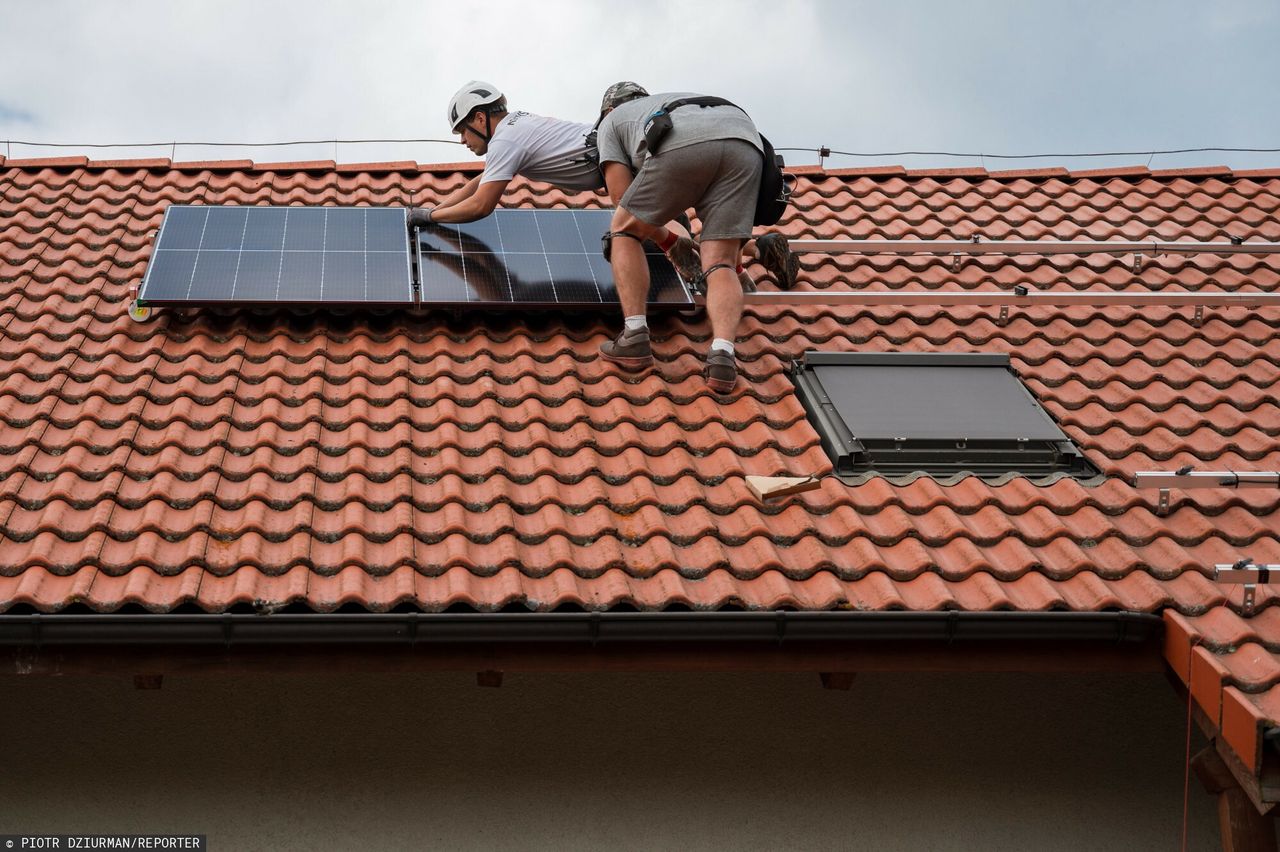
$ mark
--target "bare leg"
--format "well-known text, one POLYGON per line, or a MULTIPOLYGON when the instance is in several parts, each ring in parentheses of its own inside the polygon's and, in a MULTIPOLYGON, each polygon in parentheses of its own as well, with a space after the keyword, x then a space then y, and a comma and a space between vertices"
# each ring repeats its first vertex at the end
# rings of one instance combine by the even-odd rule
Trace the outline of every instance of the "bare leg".
POLYGON ((717 269, 707 277, 707 311, 715 337, 735 341, 744 303, 742 288, 735 270, 740 262, 741 240, 706 240, 701 243, 701 254, 704 271, 718 264, 728 264, 728 268, 717 269))
MULTIPOLYGON (((616 237, 612 239, 611 256, 613 275, 624 317, 646 314, 647 297, 650 285, 648 266, 640 241, 626 237, 616 237)), ((634 216, 623 208, 617 208, 611 222, 611 231, 633 234, 642 239, 661 238, 662 229, 651 226, 634 216)))

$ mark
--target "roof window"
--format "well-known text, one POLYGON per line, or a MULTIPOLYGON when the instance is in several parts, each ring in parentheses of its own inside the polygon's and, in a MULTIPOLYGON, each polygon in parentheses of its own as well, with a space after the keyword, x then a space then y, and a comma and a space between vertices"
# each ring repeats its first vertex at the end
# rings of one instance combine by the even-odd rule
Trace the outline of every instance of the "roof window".
POLYGON ((1041 406, 1012 369, 1007 355, 991 354, 846 353, 808 352, 791 370, 802 403, 840 477, 859 480, 869 474, 892 476, 919 474, 942 477, 970 474, 986 478, 1059 476, 1092 477, 1099 473, 1041 406))

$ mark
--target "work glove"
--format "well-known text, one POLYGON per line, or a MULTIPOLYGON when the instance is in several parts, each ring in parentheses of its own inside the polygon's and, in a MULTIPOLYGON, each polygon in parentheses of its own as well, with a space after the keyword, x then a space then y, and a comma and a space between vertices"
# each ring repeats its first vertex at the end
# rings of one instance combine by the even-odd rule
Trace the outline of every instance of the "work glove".
POLYGON ((432 218, 433 209, 422 207, 411 207, 408 211, 408 226, 411 228, 425 228, 434 224, 432 218))

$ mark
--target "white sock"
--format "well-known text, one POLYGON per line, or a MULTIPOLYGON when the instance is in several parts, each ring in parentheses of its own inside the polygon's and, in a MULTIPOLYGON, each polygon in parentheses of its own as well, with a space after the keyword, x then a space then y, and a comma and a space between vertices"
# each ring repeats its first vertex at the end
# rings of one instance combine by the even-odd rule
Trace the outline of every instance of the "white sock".
POLYGON ((628 316, 624 318, 625 331, 634 332, 642 330, 648 331, 646 315, 636 315, 634 316, 628 316))
POLYGON ((734 356, 734 343, 726 339, 719 338, 715 338, 712 343, 711 348, 712 351, 721 350, 725 352, 730 356, 734 356))

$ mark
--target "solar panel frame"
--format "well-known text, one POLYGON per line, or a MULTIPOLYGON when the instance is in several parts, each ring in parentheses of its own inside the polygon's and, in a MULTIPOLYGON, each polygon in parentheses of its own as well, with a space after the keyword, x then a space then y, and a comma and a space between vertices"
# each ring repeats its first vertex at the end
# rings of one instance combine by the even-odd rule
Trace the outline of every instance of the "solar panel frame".
MULTIPOLYGON (((260 307, 268 305, 287 307, 412 307, 417 303, 405 208, 354 206, 186 205, 170 205, 166 210, 137 298, 142 307, 260 307), (359 255, 363 261, 363 298, 325 298, 325 270, 331 256, 334 268, 351 267, 344 262, 347 255, 359 255), (361 249, 332 249, 328 247, 330 211, 362 211, 363 232, 361 249), (222 214, 217 211, 244 211, 242 231, 237 247, 204 247, 205 233, 213 216, 222 214), (246 254, 250 259, 250 266, 266 264, 260 271, 268 278, 270 262, 277 262, 275 298, 253 297, 252 292, 236 295, 246 254), (289 248, 288 218, 292 213, 304 216, 324 213, 320 247, 289 248), (171 246, 174 223, 182 224, 185 210, 205 210, 201 235, 195 249, 171 246), (248 228, 254 212, 285 211, 279 249, 262 242, 263 231, 248 228), (183 298, 162 290, 158 296, 156 282, 171 272, 166 266, 177 262, 176 273, 184 274, 190 261, 189 289, 183 298), (237 265, 227 292, 217 290, 226 281, 225 253, 237 253, 237 265), (205 287, 195 289, 201 262, 210 264, 216 271, 205 287), (369 224, 369 212, 383 218, 395 218, 394 227, 380 224, 371 234, 369 224), (369 278, 370 267, 377 267, 379 274, 374 280, 369 278), (388 235, 394 231, 399 241, 394 247, 388 235), (370 287, 383 291, 370 298, 370 287), (380 248, 370 248, 371 237, 380 248)), ((353 277, 335 281, 334 286, 351 285, 353 277)), ((269 218, 263 226, 274 225, 269 218)))
MULTIPOLYGON (((419 307, 428 308, 497 310, 536 309, 595 309, 619 306, 611 268, 600 252, 598 236, 588 239, 588 233, 607 231, 613 209, 555 209, 499 208, 486 218, 461 225, 439 225, 419 230, 415 242, 419 288, 419 307), (571 216, 576 228, 578 251, 549 251, 543 222, 571 216), (516 226, 523 220, 531 223, 540 243, 534 250, 527 225, 524 233, 509 230, 513 251, 503 231, 503 222, 516 226), (430 248, 449 239, 457 240, 457 251, 441 251, 430 248), (484 245, 484 249, 464 247, 468 241, 484 245), (453 262, 457 258, 455 269, 440 270, 453 262), (496 250, 486 239, 496 241, 496 250), (585 286, 590 275, 591 290, 585 286), (545 269, 546 279, 538 278, 545 269)), ((696 306, 687 284, 660 249, 646 243, 651 285, 648 310, 687 310, 696 306)), ((552 248, 575 248, 562 242, 568 228, 552 231, 552 248)))

